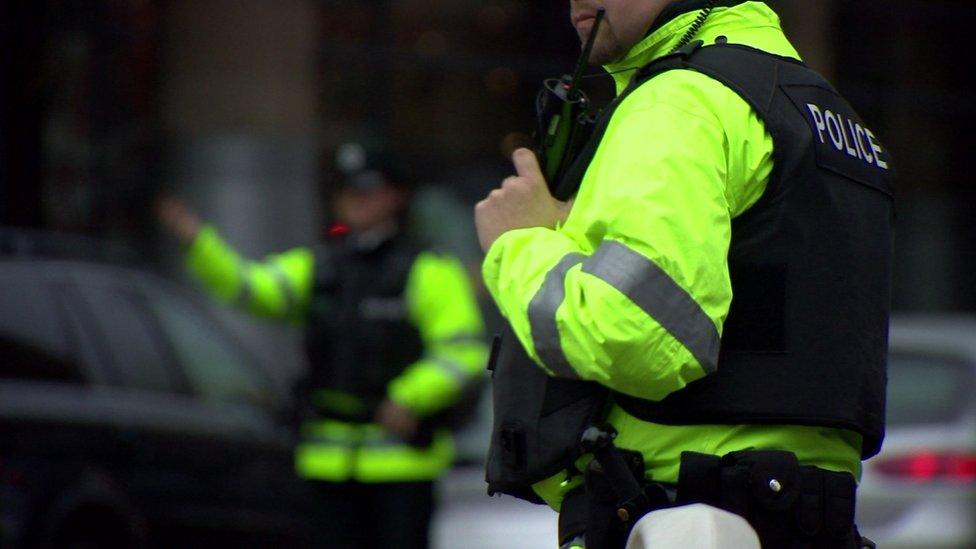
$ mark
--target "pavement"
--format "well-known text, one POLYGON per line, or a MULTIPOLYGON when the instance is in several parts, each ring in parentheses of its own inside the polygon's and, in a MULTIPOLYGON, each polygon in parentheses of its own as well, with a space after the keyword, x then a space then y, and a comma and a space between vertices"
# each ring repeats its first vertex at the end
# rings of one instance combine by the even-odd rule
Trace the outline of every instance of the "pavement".
POLYGON ((432 525, 432 549, 520 549, 557 548, 557 514, 546 506, 533 504, 507 496, 487 496, 483 467, 466 467, 453 469, 438 485, 439 508, 432 525))

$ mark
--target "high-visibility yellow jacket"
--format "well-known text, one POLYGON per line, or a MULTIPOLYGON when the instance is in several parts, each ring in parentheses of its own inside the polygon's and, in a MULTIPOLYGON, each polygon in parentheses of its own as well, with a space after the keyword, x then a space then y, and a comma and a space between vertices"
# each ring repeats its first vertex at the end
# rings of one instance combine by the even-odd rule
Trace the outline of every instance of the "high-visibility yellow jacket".
MULTIPOLYGON (((483 375, 487 351, 483 338, 483 323, 467 272, 456 258, 430 252, 421 252, 410 267, 403 298, 407 309, 407 319, 419 334, 424 348, 424 357, 407 367, 387 385, 387 397, 423 419, 455 404, 468 383, 483 375)), ((450 432, 443 428, 434 434, 432 443, 424 448, 409 444, 374 423, 357 423, 324 418, 307 422, 302 428, 302 441, 296 450, 296 471, 306 478, 330 481, 391 482, 431 480, 438 477, 453 461, 454 449, 450 432)), ((239 306, 253 315, 301 324, 307 316, 312 298, 315 264, 314 251, 308 247, 299 247, 255 261, 244 259, 220 237, 213 227, 204 227, 187 252, 187 266, 192 275, 222 301, 239 306)), ((314 390, 310 399, 321 409, 351 410, 361 405, 357 396, 331 391, 327 387, 314 390)))
MULTIPOLYGON (((763 193, 773 166, 773 140, 762 122, 740 96, 709 76, 688 70, 672 70, 656 77, 636 89, 619 105, 586 172, 567 221, 559 227, 518 229, 505 233, 491 246, 483 265, 484 282, 531 358, 551 373, 566 372, 640 398, 658 400, 706 375, 712 365, 701 365, 691 350, 695 342, 678 340, 627 295, 602 278, 601 272, 624 278, 649 262, 656 266, 658 303, 668 303, 669 315, 702 321, 701 331, 721 331, 732 297, 727 259, 731 220, 749 209, 763 193), (536 295, 558 296, 542 313, 554 315, 555 335, 533 334, 530 304, 536 295), (679 289, 692 297, 693 303, 681 298, 667 299, 679 289), (590 258, 606 264, 583 269, 583 262, 590 258)), ((719 455, 749 447, 795 451, 801 463, 859 475, 861 435, 842 429, 783 425, 664 425, 640 421, 615 406, 607 419, 619 432, 616 445, 642 452, 649 477, 665 482, 676 482, 681 451, 693 451, 719 455)), ((776 14, 762 2, 750 2, 715 9, 696 36, 707 44, 724 35, 731 44, 745 44, 780 56, 800 57, 783 34, 776 14)), ((698 13, 678 15, 637 44, 624 59, 605 68, 614 74, 619 93, 637 69, 672 50, 698 13)), ((557 510, 563 493, 579 480, 564 481, 565 475, 536 484, 535 490, 557 510)))

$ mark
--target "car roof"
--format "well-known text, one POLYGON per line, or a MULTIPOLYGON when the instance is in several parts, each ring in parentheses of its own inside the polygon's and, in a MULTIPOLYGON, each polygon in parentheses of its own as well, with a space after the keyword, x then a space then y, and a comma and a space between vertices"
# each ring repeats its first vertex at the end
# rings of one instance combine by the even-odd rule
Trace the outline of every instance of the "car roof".
POLYGON ((145 258, 134 249, 116 241, 99 239, 79 234, 32 229, 8 227, 0 227, 0 261, 17 260, 29 258, 79 260, 108 264, 137 265, 145 263, 145 258))
POLYGON ((948 353, 966 358, 976 366, 976 315, 960 313, 895 315, 892 319, 889 339, 891 349, 898 351, 919 349, 944 354, 948 353))
POLYGON ((111 280, 117 283, 146 283, 189 298, 194 299, 193 291, 143 265, 100 260, 38 256, 27 256, 0 256, 0 272, 5 272, 19 278, 27 277, 45 279, 61 278, 67 275, 78 280, 84 280, 93 277, 100 280, 111 280))

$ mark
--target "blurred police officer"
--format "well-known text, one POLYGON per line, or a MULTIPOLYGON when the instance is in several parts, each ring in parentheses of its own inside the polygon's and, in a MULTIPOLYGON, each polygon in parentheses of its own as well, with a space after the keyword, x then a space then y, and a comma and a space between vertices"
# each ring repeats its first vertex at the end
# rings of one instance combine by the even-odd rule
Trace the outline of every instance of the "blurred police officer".
POLYGON ((804 66, 782 31, 777 15, 761 1, 571 0, 571 19, 583 41, 591 34, 599 6, 606 9, 589 61, 604 65, 616 81, 618 97, 599 118, 591 145, 582 149, 573 181, 549 182, 552 189, 574 189, 560 201, 550 195, 535 156, 525 148, 514 153, 515 174, 476 207, 485 283, 531 361, 519 365, 516 353, 503 350, 495 372, 496 427, 487 475, 493 490, 544 500, 560 511, 561 543, 619 548, 636 516, 658 508, 700 501, 744 516, 767 547, 852 548, 862 543, 853 524, 855 487, 862 460, 878 453, 883 436, 886 350, 892 238, 892 184, 887 152, 842 97, 821 77, 804 66), (550 376, 542 396, 519 394, 532 384, 505 382, 539 366, 550 376), (587 394, 579 380, 596 382, 608 396, 606 413, 577 396, 587 394), (597 458, 589 462, 578 451, 587 413, 607 421, 583 441, 597 458), (518 415, 528 407, 537 412, 535 419, 518 415))
POLYGON ((186 244, 187 269, 218 298, 258 316, 303 324, 310 372, 302 392, 315 414, 302 424, 295 460, 296 473, 313 483, 321 497, 323 547, 426 547, 434 504, 433 483, 453 462, 453 441, 447 426, 452 410, 484 367, 483 325, 467 272, 455 258, 423 249, 402 232, 401 215, 408 200, 402 175, 388 150, 362 143, 346 143, 337 149, 336 166, 344 176, 333 197, 335 224, 319 245, 295 248, 254 262, 240 257, 219 235, 176 198, 163 199, 158 212, 165 225, 186 244))

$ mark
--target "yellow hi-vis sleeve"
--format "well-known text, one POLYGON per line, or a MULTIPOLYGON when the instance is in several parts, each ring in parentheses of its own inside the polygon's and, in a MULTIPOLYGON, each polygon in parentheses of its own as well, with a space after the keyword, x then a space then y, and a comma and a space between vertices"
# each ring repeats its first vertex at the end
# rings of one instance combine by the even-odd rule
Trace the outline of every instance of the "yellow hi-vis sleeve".
POLYGON ((469 276, 460 261, 452 257, 425 252, 417 257, 408 276, 405 299, 408 307, 410 321, 417 327, 424 345, 424 357, 408 367, 388 385, 388 395, 395 402, 409 409, 420 417, 428 416, 455 403, 466 387, 484 374, 487 351, 483 336, 484 326, 469 276))
POLYGON ((771 169, 772 142, 762 123, 740 97, 716 81, 692 71, 676 70, 658 76, 629 95, 618 107, 587 171, 567 221, 558 229, 532 228, 508 231, 493 244, 483 264, 485 284, 531 357, 553 375, 593 380, 623 393, 656 401, 715 370, 721 331, 732 297, 727 262, 731 219, 760 197, 771 169), (749 177, 730 177, 730 170, 749 177))
POLYGON ((261 261, 254 261, 243 258, 228 244, 224 241, 213 227, 207 226, 202 229, 187 251, 186 262, 189 272, 218 298, 257 316, 298 322, 302 319, 310 301, 313 282, 314 258, 310 248, 300 247, 278 254, 268 256, 261 261))

